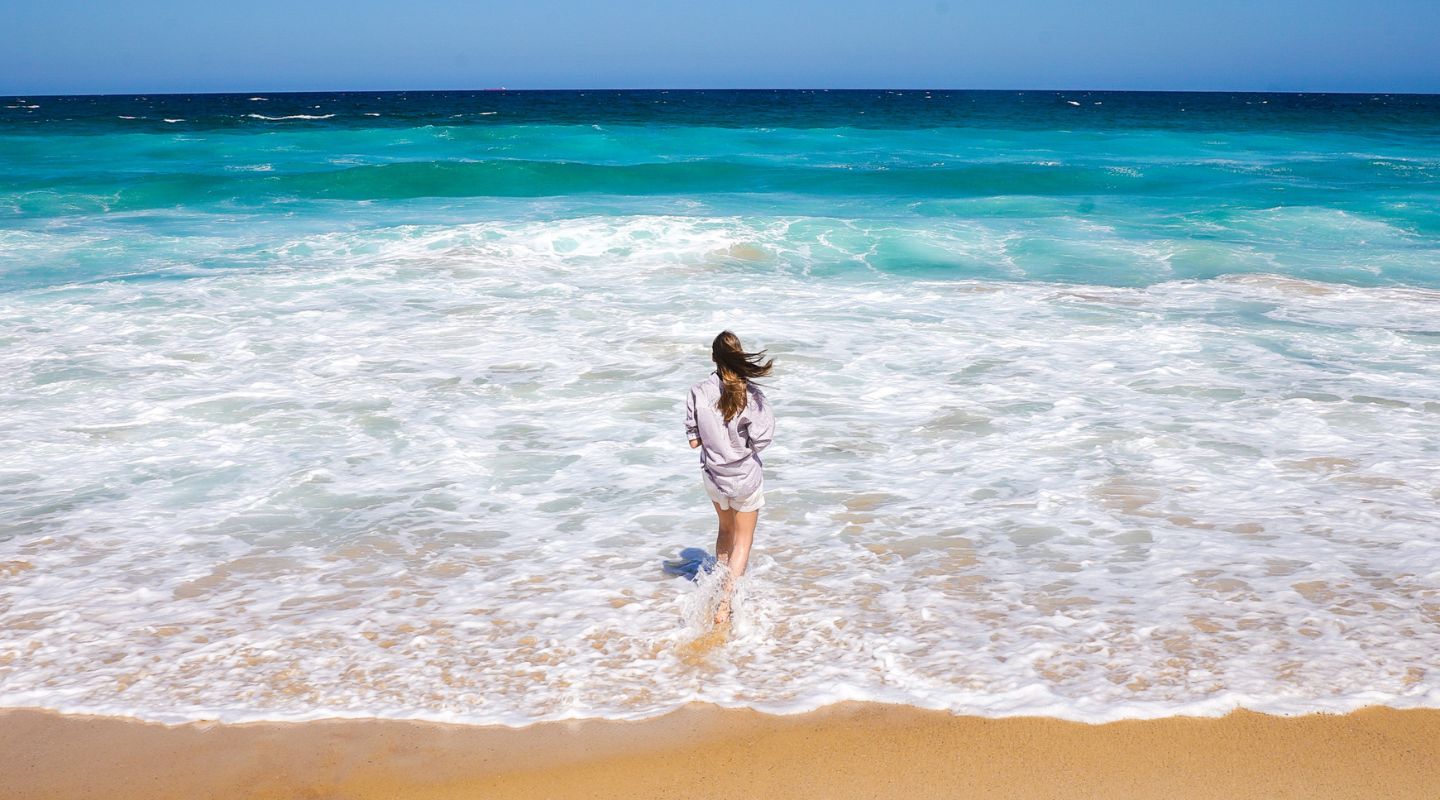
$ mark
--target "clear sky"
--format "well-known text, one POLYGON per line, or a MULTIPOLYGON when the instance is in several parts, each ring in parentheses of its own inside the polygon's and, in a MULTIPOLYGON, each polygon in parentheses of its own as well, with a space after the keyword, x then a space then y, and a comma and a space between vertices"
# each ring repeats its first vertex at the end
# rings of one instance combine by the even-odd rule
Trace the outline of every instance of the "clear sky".
POLYGON ((862 0, 616 0, 584 2, 577 0, 260 0, 223 2, 150 0, 0 0, 0 94, 491 88, 800 88, 1012 88, 1440 92, 1440 0, 862 0))

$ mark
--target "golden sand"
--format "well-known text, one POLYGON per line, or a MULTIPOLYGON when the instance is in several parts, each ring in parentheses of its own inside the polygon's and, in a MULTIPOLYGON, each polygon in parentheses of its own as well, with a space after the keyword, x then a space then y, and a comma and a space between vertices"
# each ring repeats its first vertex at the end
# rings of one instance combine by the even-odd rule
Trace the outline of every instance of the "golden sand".
POLYGON ((36 710, 0 710, 0 798, 103 798, 108 799, 215 798, 737 798, 1172 798, 1440 799, 1440 711, 1367 708, 1351 714, 1279 717, 1239 711, 1220 719, 1184 717, 1092 725, 1034 717, 986 719, 897 706, 845 703, 805 715, 781 716, 695 705, 651 721, 547 723, 516 729, 383 720, 331 720, 302 723, 160 725, 119 718, 62 715, 36 710))

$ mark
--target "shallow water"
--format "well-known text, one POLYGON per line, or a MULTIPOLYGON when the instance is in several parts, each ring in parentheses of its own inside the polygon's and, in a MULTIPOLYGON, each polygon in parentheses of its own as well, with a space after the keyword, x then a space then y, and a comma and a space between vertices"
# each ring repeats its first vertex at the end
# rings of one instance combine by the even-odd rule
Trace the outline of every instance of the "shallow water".
POLYGON ((1440 649, 1440 351, 1435 100, 1207 95, 1204 115, 1182 96, 1092 95, 1079 107, 1046 94, 1019 101, 939 93, 934 117, 861 94, 776 108, 750 97, 750 128, 721 99, 687 96, 685 114, 643 120, 636 95, 608 107, 546 94, 496 97, 497 114, 446 123, 441 101, 322 99, 313 119, 264 120, 316 102, 209 98, 184 124, 118 118, 174 114, 182 99, 113 99, 92 117, 0 118, 0 594, 0 703, 173 719, 393 716, 520 724, 545 718, 649 716, 695 700, 789 712, 843 699, 883 700, 985 715, 1038 714, 1092 720, 1251 708, 1284 712, 1440 704, 1433 653, 1440 649), (663 575, 658 564, 684 546, 713 544, 713 519, 683 434, 683 390, 708 371, 708 340, 725 326, 778 358, 770 393, 779 415, 752 571, 730 636, 708 633, 703 588, 663 575))

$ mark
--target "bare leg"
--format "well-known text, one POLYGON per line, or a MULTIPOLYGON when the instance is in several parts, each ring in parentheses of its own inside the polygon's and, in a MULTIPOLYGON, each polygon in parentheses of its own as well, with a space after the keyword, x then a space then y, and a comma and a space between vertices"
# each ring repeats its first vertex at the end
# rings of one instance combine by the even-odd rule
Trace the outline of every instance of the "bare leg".
POLYGON ((716 512, 718 520, 718 528, 715 552, 717 560, 721 563, 728 563, 732 542, 732 537, 735 524, 735 516, 736 512, 732 509, 721 509, 718 503, 711 502, 716 512))
POLYGON ((731 613, 731 600, 736 579, 743 575, 746 569, 758 518, 758 511, 740 512, 731 510, 734 520, 734 525, 730 537, 730 546, 726 563, 730 571, 725 580, 724 596, 716 611, 715 622, 721 624, 729 621, 731 613))
MULTIPOLYGON (((715 509, 718 520, 718 528, 716 544, 716 558, 718 563, 727 568, 733 543, 733 536, 736 512, 732 509, 721 509, 718 503, 712 501, 712 505, 715 509)), ((714 620, 718 625, 728 619, 729 613, 728 593, 717 609, 714 620)))
POLYGON ((734 526, 731 537, 730 557, 728 562, 732 578, 737 578, 744 574, 747 567, 755 530, 757 524, 759 510, 744 512, 734 512, 734 526))

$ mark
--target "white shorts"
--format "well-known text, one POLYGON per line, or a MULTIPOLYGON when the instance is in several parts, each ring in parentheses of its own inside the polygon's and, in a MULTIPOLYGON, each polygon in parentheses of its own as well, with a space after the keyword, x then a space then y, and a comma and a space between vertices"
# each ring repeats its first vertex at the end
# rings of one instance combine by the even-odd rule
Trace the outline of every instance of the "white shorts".
POLYGON ((764 504, 763 485, 750 495, 740 498, 731 498, 721 494, 702 471, 702 483, 710 499, 719 505, 722 510, 732 508, 737 511, 747 512, 759 510, 764 504))

